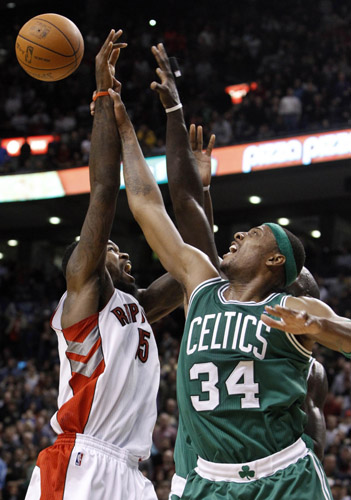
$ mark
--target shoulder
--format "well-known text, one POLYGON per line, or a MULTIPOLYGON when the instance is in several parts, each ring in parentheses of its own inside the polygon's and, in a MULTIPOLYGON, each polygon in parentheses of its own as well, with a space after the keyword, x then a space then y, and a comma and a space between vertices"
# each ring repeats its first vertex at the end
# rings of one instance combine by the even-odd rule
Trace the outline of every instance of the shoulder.
POLYGON ((286 300, 286 307, 296 310, 300 311, 304 311, 310 314, 314 315, 325 316, 330 317, 335 315, 334 311, 326 304, 320 300, 315 298, 304 296, 298 297, 288 296, 286 300))
POLYGON ((189 307, 194 300, 199 298, 206 294, 212 294, 217 292, 221 287, 226 288, 224 287, 230 283, 219 276, 217 276, 206 280, 198 284, 193 291, 189 299, 189 307))
POLYGON ((321 363, 314 359, 309 373, 308 380, 308 394, 321 408, 323 405, 327 394, 328 388, 328 382, 327 375, 326 371, 324 367, 321 363))
POLYGON ((310 377, 311 377, 315 380, 319 387, 321 387, 328 383, 327 379, 327 375, 326 371, 324 367, 321 363, 316 360, 315 360, 312 367, 311 368, 310 377))

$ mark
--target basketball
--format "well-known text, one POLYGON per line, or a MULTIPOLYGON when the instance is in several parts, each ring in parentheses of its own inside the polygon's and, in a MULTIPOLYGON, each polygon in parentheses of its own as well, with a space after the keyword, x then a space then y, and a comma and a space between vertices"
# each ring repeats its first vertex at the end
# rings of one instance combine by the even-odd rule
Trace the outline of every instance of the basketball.
POLYGON ((69 19, 61 15, 49 13, 36 16, 23 25, 18 34, 15 46, 16 56, 21 67, 31 76, 36 79, 44 81, 55 81, 63 79, 72 74, 78 67, 82 59, 84 51, 84 40, 77 26, 69 19))

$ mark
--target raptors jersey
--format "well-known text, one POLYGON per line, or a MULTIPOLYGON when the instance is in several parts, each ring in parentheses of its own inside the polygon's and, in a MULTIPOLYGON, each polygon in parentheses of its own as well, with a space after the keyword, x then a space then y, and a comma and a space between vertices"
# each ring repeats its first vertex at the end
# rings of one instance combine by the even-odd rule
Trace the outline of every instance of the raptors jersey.
POLYGON ((152 330, 139 303, 133 296, 115 289, 111 298, 103 310, 65 329, 61 327, 62 310, 67 291, 62 297, 50 323, 57 335, 60 361, 60 377, 58 403, 58 410, 51 419, 51 426, 57 434, 66 433, 79 433, 88 435, 117 446, 142 459, 149 457, 152 440, 152 433, 157 415, 156 398, 159 385, 160 372, 157 348, 152 330))

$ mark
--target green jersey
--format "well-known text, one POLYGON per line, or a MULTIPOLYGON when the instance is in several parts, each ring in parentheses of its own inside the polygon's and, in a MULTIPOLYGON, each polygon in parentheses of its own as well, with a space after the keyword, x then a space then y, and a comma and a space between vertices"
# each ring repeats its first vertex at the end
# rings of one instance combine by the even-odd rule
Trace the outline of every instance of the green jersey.
POLYGON ((227 301, 223 295, 230 283, 219 278, 205 281, 195 289, 190 299, 187 318, 178 361, 177 395, 183 428, 191 440, 191 446, 195 454, 208 461, 220 463, 240 463, 256 460, 275 453, 292 444, 302 435, 307 417, 301 408, 307 392, 307 376, 311 352, 302 346, 294 335, 266 326, 260 319, 267 305, 273 306, 278 304, 284 306, 287 295, 274 293, 260 303, 252 302, 227 301))

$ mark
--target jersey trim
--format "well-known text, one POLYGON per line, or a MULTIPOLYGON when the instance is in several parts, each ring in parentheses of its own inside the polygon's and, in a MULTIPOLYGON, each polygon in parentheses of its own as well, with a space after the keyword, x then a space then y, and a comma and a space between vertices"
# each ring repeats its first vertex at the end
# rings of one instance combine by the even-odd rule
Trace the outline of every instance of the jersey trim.
POLYGON ((193 300, 195 295, 201 290, 206 287, 212 284, 219 282, 224 281, 221 277, 215 277, 217 278, 212 278, 205 281, 201 283, 196 287, 195 288, 192 293, 189 300, 188 307, 189 308, 193 300))
POLYGON ((265 304, 273 299, 279 295, 279 293, 273 293, 261 301, 260 302, 250 301, 244 302, 246 301, 233 300, 229 300, 225 299, 224 294, 225 290, 229 287, 229 284, 224 284, 218 291, 218 296, 220 300, 223 304, 238 304, 248 306, 256 306, 260 305, 265 304))
POLYGON ((50 325, 53 330, 57 330, 62 331, 61 323, 59 326, 55 326, 54 324, 56 317, 56 315, 61 307, 62 310, 63 306, 63 303, 67 296, 67 291, 65 291, 63 295, 61 297, 55 309, 55 310, 51 316, 50 321, 50 325))
POLYGON ((312 370, 314 364, 316 360, 312 355, 309 361, 309 368, 307 376, 307 380, 310 377, 312 370))
POLYGON ((311 458, 315 469, 320 481, 323 494, 324 498, 327 500, 333 500, 331 495, 330 495, 328 486, 327 485, 325 473, 316 459, 314 454, 313 452, 309 450, 308 454, 311 458))
MULTIPOLYGON (((310 358, 312 355, 312 351, 309 350, 302 345, 299 341, 295 335, 288 332, 285 332, 286 336, 290 342, 295 348, 299 353, 306 357, 310 358)), ((281 304, 279 304, 283 307, 287 307, 285 305, 286 301, 289 296, 284 296, 282 299, 281 304)))
POLYGON ((296 442, 280 451, 257 460, 245 463, 218 463, 210 462, 199 457, 197 461, 197 467, 194 469, 201 477, 211 481, 225 482, 246 483, 271 476, 279 470, 283 470, 292 464, 303 458, 308 454, 308 450, 304 441, 300 437, 296 442))
POLYGON ((173 494, 174 495, 180 498, 182 497, 186 484, 186 479, 180 476, 175 473, 172 478, 171 485, 171 490, 169 495, 169 499, 172 499, 173 494))

